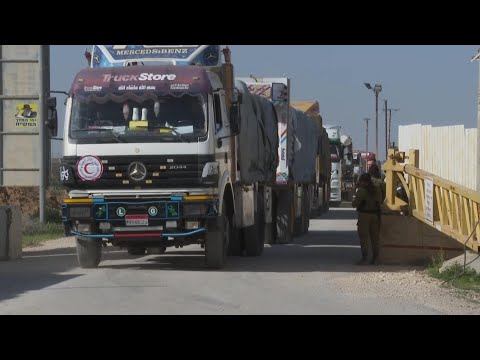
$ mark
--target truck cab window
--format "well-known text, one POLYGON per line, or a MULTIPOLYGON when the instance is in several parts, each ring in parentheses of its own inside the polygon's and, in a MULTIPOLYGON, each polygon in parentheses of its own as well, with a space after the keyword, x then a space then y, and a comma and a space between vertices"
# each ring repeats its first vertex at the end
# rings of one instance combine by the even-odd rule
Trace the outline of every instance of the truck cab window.
POLYGON ((179 97, 157 95, 153 94, 113 93, 103 94, 99 93, 88 97, 77 96, 73 99, 70 129, 70 138, 80 140, 84 143, 95 143, 99 140, 104 141, 109 139, 115 141, 117 137, 111 134, 120 135, 123 142, 160 142, 183 141, 186 137, 197 138, 203 136, 207 132, 206 112, 204 108, 206 104, 203 97, 186 94, 179 97), (137 120, 144 120, 148 125, 133 126, 137 120), (160 128, 172 128, 172 131, 165 131, 160 128), (179 133, 183 136, 174 135, 179 133))

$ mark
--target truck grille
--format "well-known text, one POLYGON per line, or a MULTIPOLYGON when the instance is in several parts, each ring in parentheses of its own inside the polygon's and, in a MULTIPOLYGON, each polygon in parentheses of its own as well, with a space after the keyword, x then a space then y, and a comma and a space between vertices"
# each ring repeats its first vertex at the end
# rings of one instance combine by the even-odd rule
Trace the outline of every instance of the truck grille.
POLYGON ((199 187, 204 186, 201 182, 201 177, 203 168, 207 162, 215 161, 214 155, 165 155, 163 156, 109 156, 99 157, 103 165, 103 172, 101 177, 95 181, 84 181, 80 179, 76 171, 76 165, 80 157, 64 157, 63 161, 63 165, 71 167, 74 178, 75 184, 64 184, 68 187, 77 188, 81 189, 90 187, 101 188, 118 188, 131 189, 141 186, 141 188, 154 188, 165 187, 178 188, 188 186, 192 186, 199 187), (144 179, 140 181, 135 181, 130 178, 128 171, 129 167, 132 162, 141 162, 146 166, 147 173, 144 179))

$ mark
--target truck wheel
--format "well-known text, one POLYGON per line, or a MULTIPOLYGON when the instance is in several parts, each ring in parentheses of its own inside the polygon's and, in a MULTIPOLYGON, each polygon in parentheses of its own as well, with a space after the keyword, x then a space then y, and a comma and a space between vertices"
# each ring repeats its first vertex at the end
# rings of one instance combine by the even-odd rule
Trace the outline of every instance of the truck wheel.
POLYGON ((245 229, 245 240, 246 256, 259 256, 263 253, 264 247, 265 226, 264 205, 263 195, 259 191, 257 198, 257 210, 255 213, 255 221, 253 226, 250 226, 245 229))
POLYGON ((265 232, 265 218, 261 209, 260 211, 260 206, 258 206, 259 211, 255 211, 255 223, 251 226, 245 228, 245 249, 248 256, 258 256, 262 255, 265 244, 265 238, 264 240, 265 232))
POLYGON ((127 250, 129 255, 136 256, 138 256, 145 255, 146 249, 147 248, 137 247, 128 247, 127 250))
POLYGON ((289 195, 287 191, 280 191, 277 195, 275 205, 275 236, 275 242, 279 244, 287 244, 292 242, 293 238, 291 228, 292 217, 290 193, 289 195))
POLYGON ((321 217, 325 210, 325 205, 323 204, 319 206, 316 210, 316 217, 321 217))
POLYGON ((263 191, 261 192, 260 192, 258 197, 257 200, 258 217, 256 219, 258 226, 258 230, 259 238, 258 236, 259 246, 259 251, 260 251, 259 255, 263 254, 264 247, 265 243, 265 234, 267 225, 265 221, 265 204, 264 195, 263 191))
POLYGON ((232 215, 231 224, 231 229, 228 250, 228 255, 231 256, 241 256, 242 254, 242 229, 238 228, 234 219, 234 215, 232 215))
POLYGON ((302 234, 304 234, 308 233, 310 220, 311 215, 310 200, 310 194, 307 189, 304 193, 304 213, 302 217, 303 222, 302 225, 302 234))
POLYGON ((245 247, 247 256, 258 256, 262 254, 264 245, 263 240, 263 236, 260 236, 260 226, 256 221, 255 224, 244 229, 245 235, 245 247))
POLYGON ((82 268, 97 268, 101 259, 102 247, 102 243, 100 239, 94 239, 82 237, 76 237, 77 256, 79 264, 82 268))
POLYGON ((205 258, 207 267, 214 269, 220 269, 224 267, 226 260, 227 250, 229 245, 229 241, 231 230, 230 218, 227 215, 227 205, 224 199, 222 210, 222 214, 216 218, 208 221, 207 232, 207 238, 205 244, 205 258))
POLYGON ((294 223, 293 236, 296 237, 302 234, 301 227, 302 229, 303 217, 303 213, 302 216, 299 218, 295 218, 294 223))

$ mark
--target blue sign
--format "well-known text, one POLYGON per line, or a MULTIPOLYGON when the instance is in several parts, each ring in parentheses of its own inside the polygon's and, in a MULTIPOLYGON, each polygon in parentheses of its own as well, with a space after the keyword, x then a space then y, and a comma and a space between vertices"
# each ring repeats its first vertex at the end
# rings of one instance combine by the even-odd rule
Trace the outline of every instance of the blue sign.
POLYGON ((139 62, 145 64, 148 62, 163 62, 167 61, 176 65, 187 65, 216 66, 220 65, 220 45, 94 45, 92 56, 92 67, 107 67, 124 66, 134 62, 139 62))

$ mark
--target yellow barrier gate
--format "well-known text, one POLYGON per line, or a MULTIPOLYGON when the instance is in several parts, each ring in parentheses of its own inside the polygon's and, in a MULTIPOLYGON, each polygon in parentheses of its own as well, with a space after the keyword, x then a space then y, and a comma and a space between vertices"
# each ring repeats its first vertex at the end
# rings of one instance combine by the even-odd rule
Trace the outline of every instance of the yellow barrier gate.
POLYGON ((480 193, 456 184, 422 170, 418 169, 418 150, 410 150, 408 157, 409 164, 405 164, 405 153, 389 149, 388 158, 382 168, 386 175, 386 185, 387 191, 385 204, 391 211, 398 211, 414 217, 462 243, 472 250, 478 252, 480 245, 479 241, 480 237, 479 215, 480 211, 480 193), (399 197, 397 191, 399 186, 405 190, 406 199, 399 197))

